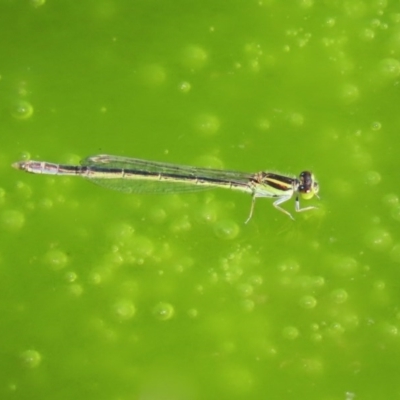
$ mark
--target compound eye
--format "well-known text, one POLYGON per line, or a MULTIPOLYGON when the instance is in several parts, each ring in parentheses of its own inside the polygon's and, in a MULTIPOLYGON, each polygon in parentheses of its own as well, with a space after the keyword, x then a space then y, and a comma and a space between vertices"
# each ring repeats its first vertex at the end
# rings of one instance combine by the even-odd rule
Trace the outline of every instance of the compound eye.
POLYGON ((313 176, 311 172, 307 171, 302 171, 299 178, 300 181, 299 190, 302 193, 308 193, 312 190, 314 182, 313 176))

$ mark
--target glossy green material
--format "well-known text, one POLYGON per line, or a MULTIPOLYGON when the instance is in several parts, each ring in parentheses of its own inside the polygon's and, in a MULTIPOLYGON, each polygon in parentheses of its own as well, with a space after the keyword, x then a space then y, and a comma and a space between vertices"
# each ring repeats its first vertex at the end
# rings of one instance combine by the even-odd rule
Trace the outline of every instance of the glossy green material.
MULTIPOLYGON (((0 366, 2 399, 313 399, 317 400, 396 399, 400 393, 397 383, 400 340, 400 210, 399 159, 400 5, 389 1, 201 1, 23 1, 4 0, 0 4, 1 106, 0 191, 0 366), (224 190, 174 195, 131 195, 106 190, 73 177, 36 176, 13 170, 10 163, 27 158, 74 164, 87 155, 102 153, 241 171, 277 170, 281 173, 312 170, 320 185, 320 198, 302 202, 320 209, 295 215, 295 222, 273 209, 268 199, 258 201, 251 221, 246 226, 250 197, 224 190)), ((290 200, 283 208, 293 210, 290 200)))

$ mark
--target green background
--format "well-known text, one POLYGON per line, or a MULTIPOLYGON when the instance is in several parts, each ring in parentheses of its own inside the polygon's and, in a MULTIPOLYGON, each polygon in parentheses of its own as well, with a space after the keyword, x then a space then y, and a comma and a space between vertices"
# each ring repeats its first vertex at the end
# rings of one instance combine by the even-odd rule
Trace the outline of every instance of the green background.
MULTIPOLYGON (((195 1, 103 0, 81 1, 0 0, 0 110, 1 114, 0 191, 0 393, 1 399, 315 399, 332 400, 399 398, 400 312, 399 276, 400 252, 399 156, 400 4, 391 0, 353 1, 195 1), (315 172, 321 186, 320 198, 301 203, 320 207, 316 210, 297 215, 294 222, 274 209, 268 199, 258 199, 252 221, 245 225, 251 202, 247 195, 221 190, 175 195, 128 195, 94 186, 81 179, 30 175, 11 169, 11 163, 25 158, 75 164, 84 157, 101 153, 252 172, 269 169, 292 174, 308 168, 315 172)), ((292 200, 283 206, 292 212, 292 200)))

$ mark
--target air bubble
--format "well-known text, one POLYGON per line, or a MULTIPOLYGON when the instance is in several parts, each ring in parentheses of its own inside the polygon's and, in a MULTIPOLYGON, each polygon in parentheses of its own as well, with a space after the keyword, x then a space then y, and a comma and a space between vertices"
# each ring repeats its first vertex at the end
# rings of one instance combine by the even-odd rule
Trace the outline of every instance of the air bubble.
POLYGON ((179 84, 179 88, 180 92, 184 93, 188 93, 191 89, 191 84, 189 82, 185 81, 184 81, 179 84))
POLYGON ((392 245, 392 238, 389 232, 381 228, 375 228, 366 233, 365 240, 367 245, 371 250, 380 251, 385 251, 389 249, 392 245))
POLYGON ((132 301, 123 299, 116 302, 113 306, 113 310, 115 315, 121 320, 128 320, 132 318, 135 314, 136 312, 136 308, 132 301))
POLYGON ((221 239, 231 240, 236 238, 240 232, 240 228, 239 228, 238 224, 230 220, 225 220, 223 221, 219 221, 215 226, 214 231, 216 236, 221 239))
POLYGON ((360 95, 359 90, 357 86, 352 84, 347 84, 341 87, 341 96, 345 104, 350 104, 358 100, 360 95))
POLYGON ((341 304, 347 301, 348 297, 348 293, 343 289, 337 289, 332 292, 331 295, 332 300, 337 304, 341 304))
POLYGON ((302 126, 304 123, 304 117, 302 114, 298 113, 294 113, 290 115, 289 119, 292 125, 298 127, 302 126))
POLYGON ((24 214, 19 211, 15 210, 5 210, 0 214, 0 218, 1 224, 3 228, 9 231, 15 231, 20 229, 24 226, 25 220, 24 214))
POLYGON ((397 78, 400 74, 400 62, 395 59, 389 58, 381 61, 379 67, 380 72, 384 78, 391 79, 393 79, 397 78))
POLYGON ((34 109, 30 102, 23 100, 22 100, 15 102, 11 107, 11 114, 14 118, 22 120, 30 118, 33 115, 34 111, 34 109))
POLYGON ((37 8, 43 6, 45 4, 46 0, 30 0, 31 5, 35 8, 37 8))
POLYGON ((300 334, 298 329, 296 327, 290 326, 288 326, 284 328, 282 334, 283 332, 283 337, 290 340, 294 340, 294 339, 298 338, 299 334, 300 334))
POLYGON ((380 122, 376 121, 375 121, 371 124, 371 128, 373 131, 377 131, 381 129, 382 128, 382 124, 380 122))
POLYGON ((269 120, 265 118, 262 118, 258 120, 256 125, 260 130, 265 131, 269 130, 271 125, 269 120))
POLYGON ((214 135, 219 131, 220 125, 220 121, 218 117, 214 115, 210 114, 203 114, 198 116, 196 120, 195 125, 199 132, 205 135, 214 135))
POLYGON ((191 69, 198 69, 202 68, 206 64, 208 59, 208 55, 206 51, 202 47, 195 45, 189 45, 184 49, 182 58, 183 64, 187 67, 191 69))
POLYGON ((400 244, 395 244, 397 245, 394 245, 390 252, 390 256, 393 261, 397 263, 400 263, 400 244))
POLYGON ((39 366, 41 362, 41 355, 38 351, 34 350, 26 350, 21 354, 21 358, 23 365, 29 368, 35 368, 39 366))
POLYGON ((367 185, 374 186, 380 183, 381 179, 381 175, 376 171, 368 171, 365 177, 365 181, 367 185))
POLYGON ((174 315, 175 311, 173 306, 169 303, 164 302, 160 302, 154 307, 153 311, 153 315, 158 319, 162 321, 165 321, 171 319, 174 315))
POLYGON ((315 308, 317 304, 317 300, 313 296, 309 295, 306 295, 301 298, 299 303, 302 308, 309 309, 315 308))
POLYGON ((166 80, 167 75, 166 72, 165 68, 160 65, 155 64, 151 64, 144 67, 143 67, 141 75, 143 82, 149 86, 153 87, 157 87, 163 84, 166 80))
POLYGON ((55 249, 47 252, 44 257, 44 261, 54 270, 60 270, 64 268, 67 265, 68 261, 68 257, 64 252, 60 250, 55 249))

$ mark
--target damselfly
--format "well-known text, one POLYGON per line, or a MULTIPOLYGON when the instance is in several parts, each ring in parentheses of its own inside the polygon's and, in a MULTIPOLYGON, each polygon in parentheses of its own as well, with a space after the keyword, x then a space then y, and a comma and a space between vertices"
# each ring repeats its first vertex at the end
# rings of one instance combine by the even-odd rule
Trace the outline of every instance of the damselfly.
POLYGON ((314 196, 318 197, 319 186, 311 172, 307 171, 301 172, 298 178, 271 172, 248 173, 179 165, 110 155, 96 155, 83 159, 80 165, 68 165, 56 164, 43 161, 20 161, 11 165, 15 168, 23 170, 27 172, 39 174, 70 176, 81 176, 99 185, 115 190, 131 193, 154 193, 158 192, 171 193, 200 190, 210 188, 225 188, 247 193, 253 196, 249 216, 246 223, 252 218, 256 198, 274 198, 273 206, 293 219, 290 213, 281 207, 282 203, 286 202, 295 195, 295 212, 301 212, 317 208, 313 206, 301 208, 299 198, 310 199, 314 196))

